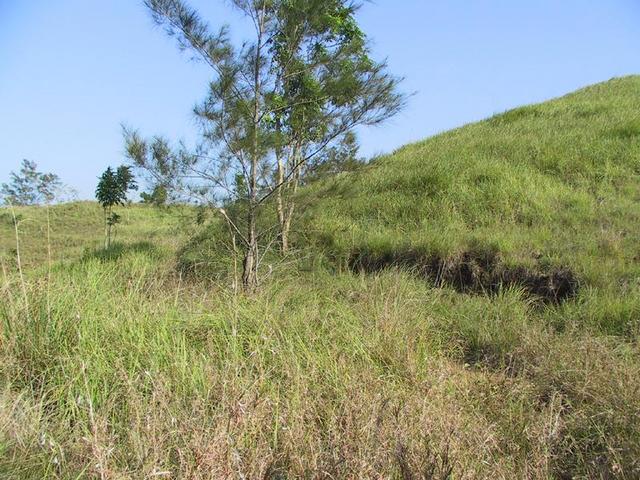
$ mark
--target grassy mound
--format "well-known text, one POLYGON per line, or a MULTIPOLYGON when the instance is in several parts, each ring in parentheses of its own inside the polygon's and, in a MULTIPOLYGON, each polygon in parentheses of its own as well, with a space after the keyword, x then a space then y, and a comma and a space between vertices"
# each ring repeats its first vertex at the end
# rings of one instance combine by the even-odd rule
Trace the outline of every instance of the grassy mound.
MULTIPOLYGON (((358 171, 316 185, 304 192, 300 202, 308 206, 298 242, 323 249, 339 265, 379 267, 401 263, 397 259, 415 258, 414 266, 424 271, 429 265, 470 259, 481 265, 490 253, 493 265, 521 269, 550 275, 559 270, 570 270, 583 285, 629 295, 637 294, 640 265, 640 133, 640 77, 629 77, 600 84, 543 104, 520 108, 403 148, 358 171)), ((455 274, 445 279, 455 283, 455 274)))

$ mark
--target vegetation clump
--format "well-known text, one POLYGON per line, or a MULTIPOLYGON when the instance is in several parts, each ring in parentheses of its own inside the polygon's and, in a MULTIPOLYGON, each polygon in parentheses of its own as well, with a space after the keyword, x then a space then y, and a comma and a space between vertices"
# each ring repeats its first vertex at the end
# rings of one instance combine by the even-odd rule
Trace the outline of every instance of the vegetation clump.
POLYGON ((126 204, 128 191, 137 189, 137 184, 129 166, 119 166, 115 172, 110 166, 101 176, 96 189, 96 198, 103 208, 104 212, 105 233, 104 248, 108 249, 111 244, 112 229, 116 224, 120 222, 121 217, 112 209, 118 205, 122 205, 126 204))
POLYGON ((297 211, 297 192, 312 169, 316 176, 329 172, 332 167, 318 168, 323 162, 344 163, 333 149, 340 144, 353 146, 355 127, 379 125, 404 107, 405 96, 398 92, 399 79, 387 72, 386 63, 372 60, 366 36, 356 22, 357 3, 343 0, 318 1, 314 0, 233 1, 229 4, 254 27, 250 39, 237 46, 231 41, 226 25, 214 32, 197 11, 181 0, 146 0, 146 4, 155 22, 176 38, 181 49, 187 49, 210 68, 213 75, 206 98, 194 111, 202 134, 196 149, 189 149, 183 144, 174 149, 165 137, 144 138, 135 130, 124 128, 127 155, 135 165, 175 194, 214 207, 229 229, 234 255, 240 254, 242 263, 241 284, 246 291, 255 291, 260 279, 259 270, 264 257, 276 242, 284 255, 289 251, 291 224, 297 211), (264 211, 274 203, 271 222, 264 211))
POLYGON ((34 205, 44 203, 50 203, 61 195, 63 186, 61 180, 56 174, 38 172, 36 162, 23 159, 19 173, 11 172, 11 179, 10 183, 3 183, 0 187, 0 197, 6 205, 21 206, 34 205))
POLYGON ((168 199, 168 193, 167 188, 162 185, 155 185, 152 190, 151 193, 141 192, 140 196, 143 204, 144 203, 153 205, 157 207, 163 207, 167 205, 168 199))

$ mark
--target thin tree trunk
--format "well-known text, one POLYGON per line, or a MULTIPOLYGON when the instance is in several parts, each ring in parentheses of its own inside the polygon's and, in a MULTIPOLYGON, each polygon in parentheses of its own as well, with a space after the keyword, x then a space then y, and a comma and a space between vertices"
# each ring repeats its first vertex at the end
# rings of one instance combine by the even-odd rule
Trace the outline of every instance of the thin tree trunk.
POLYGON ((287 253, 289 249, 289 236, 291 227, 291 223, 295 209, 295 195, 299 186, 300 176, 299 154, 300 149, 296 146, 293 151, 292 156, 289 162, 290 168, 294 169, 290 178, 285 184, 280 186, 279 191, 279 196, 286 187, 286 198, 283 199, 281 208, 282 210, 282 216, 279 212, 281 247, 282 253, 287 253))
POLYGON ((109 219, 110 215, 109 211, 106 207, 104 210, 105 220, 105 241, 104 246, 105 250, 109 248, 110 242, 110 230, 109 219))
POLYGON ((290 219, 290 215, 285 218, 282 228, 281 237, 281 253, 286 254, 289 250, 289 239, 290 219))
POLYGON ((293 180, 291 196, 288 201, 288 208, 285 212, 283 220, 281 223, 281 240, 282 252, 285 253, 289 250, 289 237, 291 226, 291 222, 294 215, 295 207, 295 201, 292 197, 296 193, 299 181, 299 179, 297 178, 293 180))
POLYGON ((237 295, 238 291, 239 283, 238 274, 237 261, 238 255, 236 239, 236 234, 232 231, 232 240, 233 254, 234 278, 233 285, 234 295, 237 295))
POLYGON ((286 217, 283 192, 284 188, 284 175, 285 175, 283 162, 280 154, 277 154, 277 165, 277 210, 278 220, 280 227, 280 244, 281 252, 285 254, 288 249, 288 239, 285 231, 286 217))
POLYGON ((287 253, 289 249, 289 233, 291 221, 291 218, 293 211, 292 205, 287 214, 282 226, 281 237, 281 247, 282 253, 287 253))
POLYGON ((243 264, 243 286, 246 291, 254 292, 258 285, 258 267, 259 249, 256 232, 256 213, 258 204, 257 199, 257 182, 259 155, 259 147, 258 136, 260 120, 260 95, 261 83, 260 78, 262 38, 264 26, 264 2, 261 11, 256 11, 257 41, 254 70, 254 104, 251 161, 249 189, 249 201, 247 217, 247 247, 243 264))
POLYGON ((257 239, 255 233, 255 224, 254 227, 249 229, 248 235, 249 233, 248 243, 243 262, 243 275, 242 279, 244 291, 253 292, 257 288, 258 284, 257 268, 258 248, 257 239))

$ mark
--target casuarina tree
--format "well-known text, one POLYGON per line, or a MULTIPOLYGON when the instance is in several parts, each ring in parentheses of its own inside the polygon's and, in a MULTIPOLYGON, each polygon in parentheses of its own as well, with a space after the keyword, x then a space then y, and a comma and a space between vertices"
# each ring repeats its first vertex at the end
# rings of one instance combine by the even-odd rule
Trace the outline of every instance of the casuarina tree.
POLYGON ((307 166, 324 151, 359 125, 375 125, 395 114, 404 106, 405 97, 397 92, 399 80, 386 72, 386 64, 371 60, 365 36, 356 23, 357 4, 342 0, 233 0, 228 2, 253 25, 253 37, 237 46, 232 42, 226 25, 214 31, 198 13, 181 0, 145 0, 155 22, 178 40, 179 46, 210 67, 214 76, 205 100, 194 110, 203 134, 197 148, 190 152, 182 145, 174 149, 166 138, 158 137, 146 140, 136 130, 124 129, 127 152, 135 165, 144 169, 159 183, 181 193, 216 205, 234 236, 240 239, 243 253, 243 285, 249 291, 258 286, 258 271, 272 226, 257 220, 272 198, 276 215, 273 222, 283 251, 289 248, 289 232, 295 209, 296 192, 307 166), (224 204, 233 204, 235 214, 223 208, 224 204))
POLYGON ((111 244, 112 228, 119 222, 120 216, 112 209, 118 205, 124 205, 127 200, 127 195, 128 191, 137 189, 137 184, 129 166, 120 166, 115 171, 110 167, 100 176, 95 195, 104 210, 105 232, 105 241, 104 245, 105 249, 109 248, 111 244))
POLYGON ((37 170, 37 163, 24 159, 22 162, 19 173, 11 172, 11 179, 9 183, 3 183, 0 188, 0 195, 5 203, 16 205, 34 205, 44 203, 49 203, 56 199, 62 190, 62 183, 57 175, 50 173, 42 173, 37 170))
POLYGON ((168 193, 166 188, 162 185, 155 185, 152 189, 150 193, 146 192, 142 192, 140 195, 142 202, 143 203, 152 205, 156 207, 163 207, 167 204, 168 198, 168 193))

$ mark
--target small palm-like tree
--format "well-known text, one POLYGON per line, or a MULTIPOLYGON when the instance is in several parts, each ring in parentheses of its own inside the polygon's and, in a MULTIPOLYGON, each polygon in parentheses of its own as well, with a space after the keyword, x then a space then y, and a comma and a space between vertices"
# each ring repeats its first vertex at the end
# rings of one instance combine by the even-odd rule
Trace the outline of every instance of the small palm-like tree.
POLYGON ((137 184, 129 166, 120 166, 115 171, 110 167, 100 176, 98 185, 96 189, 96 198, 103 208, 105 220, 105 241, 104 246, 107 250, 111 244, 112 227, 119 222, 121 217, 113 210, 114 206, 119 205, 124 205, 127 200, 127 194, 129 190, 137 190, 137 184))

